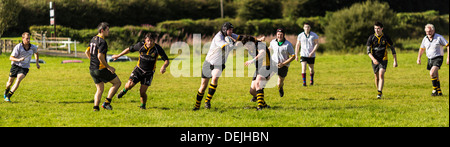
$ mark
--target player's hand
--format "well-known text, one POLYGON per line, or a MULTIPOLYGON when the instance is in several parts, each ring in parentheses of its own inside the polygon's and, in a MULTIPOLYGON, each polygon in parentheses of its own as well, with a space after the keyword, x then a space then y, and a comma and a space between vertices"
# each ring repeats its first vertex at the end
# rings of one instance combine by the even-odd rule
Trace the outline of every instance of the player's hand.
POLYGON ((243 64, 246 66, 247 66, 253 63, 254 60, 250 60, 248 61, 247 61, 243 64))
POLYGON ((160 73, 163 74, 166 72, 166 68, 162 67, 161 66, 160 73))
POLYGON ((447 58, 447 65, 449 65, 449 58, 447 58))
POLYGON ((298 61, 299 61, 299 60, 298 56, 295 56, 295 60, 298 61))
POLYGON ((37 70, 38 69, 40 69, 40 67, 39 63, 36 63, 37 70))
POLYGON ((23 58, 19 58, 19 62, 26 60, 25 59, 25 57, 21 57, 23 58))
POLYGON ((115 68, 114 68, 111 66, 110 65, 107 69, 113 74, 115 74, 115 68))
MULTIPOLYGON (((417 64, 420 65, 421 63, 421 59, 419 59, 421 58, 417 59, 417 64)), ((447 63, 448 65, 448 62, 447 63)))
POLYGON ((376 60, 373 60, 373 64, 378 65, 380 63, 376 60))
POLYGON ((118 55, 113 55, 112 58, 112 60, 113 58, 115 62, 120 56, 118 55))
POLYGON ((393 65, 393 67, 398 67, 398 63, 396 62, 394 62, 393 65))
POLYGON ((282 63, 279 63, 278 66, 278 68, 281 68, 286 65, 282 63))
POLYGON ((310 59, 312 57, 314 53, 310 53, 309 55, 310 59))
POLYGON ((261 41, 265 41, 265 36, 263 36, 259 38, 256 40, 263 42, 261 41))

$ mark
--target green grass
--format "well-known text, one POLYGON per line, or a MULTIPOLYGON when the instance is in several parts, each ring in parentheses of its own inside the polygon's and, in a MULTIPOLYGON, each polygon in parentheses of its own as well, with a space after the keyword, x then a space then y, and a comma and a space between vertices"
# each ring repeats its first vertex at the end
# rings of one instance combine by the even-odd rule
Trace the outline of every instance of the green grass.
MULTIPOLYGON (((250 101, 251 97, 248 92, 251 81, 251 77, 224 77, 220 79, 217 91, 212 100, 212 110, 202 109, 196 112, 191 111, 200 82, 200 77, 189 77, 175 78, 171 76, 169 68, 166 74, 155 73, 152 85, 147 92, 149 98, 146 110, 139 110, 139 97, 138 86, 128 92, 123 99, 114 98, 113 103, 114 111, 108 111, 92 112, 93 97, 96 90, 93 82, 89 74, 89 60, 81 59, 85 63, 77 64, 61 64, 61 61, 72 58, 41 56, 48 64, 41 64, 41 69, 37 70, 33 64, 28 75, 12 98, 12 103, 0 102, 0 127, 7 127, 17 126, 22 127, 45 127, 49 126, 74 127, 108 126, 129 127, 141 126, 146 127, 364 127, 420 127, 424 126, 449 127, 449 65, 444 65, 440 71, 441 81, 444 97, 431 97, 431 83, 425 64, 420 65, 416 64, 417 53, 402 53, 398 55, 399 68, 392 68, 392 55, 387 71, 383 100, 377 100, 373 74, 370 63, 370 59, 365 55, 319 55, 316 60, 316 67, 315 86, 301 87, 301 67, 298 62, 292 63, 285 84, 285 97, 279 98, 277 88, 269 88, 265 90, 266 102, 273 108, 262 111, 255 110, 257 104, 250 101)), ((137 62, 111 63, 124 85, 137 62)), ((9 55, 2 54, 0 58, 0 82, 6 83, 10 67, 9 55)), ((157 69, 161 68, 162 62, 158 61, 157 69)), ((106 97, 107 90, 105 90, 102 100, 106 97)), ((107 84, 106 89, 112 85, 107 84)))

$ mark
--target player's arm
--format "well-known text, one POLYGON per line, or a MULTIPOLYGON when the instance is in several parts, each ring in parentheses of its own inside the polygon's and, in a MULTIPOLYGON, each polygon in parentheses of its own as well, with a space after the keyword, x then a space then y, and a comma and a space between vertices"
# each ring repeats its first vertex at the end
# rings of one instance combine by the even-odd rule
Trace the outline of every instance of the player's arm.
POLYGON ((37 69, 40 69, 39 60, 39 54, 40 53, 36 52, 33 54, 35 55, 36 65, 37 69))
POLYGON ((318 39, 314 39, 315 46, 314 47, 312 51, 309 55, 309 57, 312 57, 318 48, 319 47, 319 43, 318 39))
POLYGON ((447 65, 449 65, 449 58, 450 54, 449 49, 449 45, 447 43, 447 55, 448 53, 447 58, 447 65))
POLYGON ((292 45, 288 45, 288 49, 287 50, 289 55, 289 59, 279 65, 279 69, 280 68, 286 65, 287 64, 288 64, 294 60, 296 56, 295 55, 294 49, 293 49, 292 45))
POLYGON ((106 65, 105 66, 113 75, 115 72, 115 68, 111 67, 107 62, 105 59, 105 56, 107 56, 103 53, 98 53, 98 56, 97 56, 99 60, 102 65, 106 65))
POLYGON ((124 55, 129 53, 131 51, 129 50, 131 49, 127 48, 120 53, 121 54, 116 55, 112 55, 112 59, 114 59, 114 61, 118 59, 120 57, 124 55))
POLYGON ((419 50, 418 54, 417 63, 418 64, 420 65, 421 63, 421 58, 424 52, 425 52, 425 48, 422 48, 422 46, 419 50))
POLYGON ((86 57, 89 59, 91 58, 90 51, 90 47, 88 47, 85 52, 86 57))
POLYGON ((301 44, 299 40, 298 39, 295 47, 295 60, 298 61, 299 61, 298 53, 299 53, 300 48, 301 44))
POLYGON ((19 56, 19 47, 18 46, 14 47, 14 48, 10 56, 10 59, 11 61, 20 62, 25 60, 25 57, 20 58, 16 58, 19 56))
POLYGON ((247 66, 253 63, 261 57, 265 56, 265 50, 263 49, 259 49, 258 51, 258 55, 257 55, 251 60, 245 62, 244 65, 247 66))
POLYGON ((398 67, 397 56, 396 55, 396 51, 394 46, 390 46, 392 53, 394 61, 393 66, 394 67, 398 67))
POLYGON ((379 63, 374 57, 371 52, 370 53, 371 47, 369 46, 367 46, 367 49, 368 55, 371 59, 374 64, 378 65, 379 63))
POLYGON ((170 62, 168 57, 165 52, 162 48, 158 48, 158 54, 159 52, 161 57, 163 61, 164 59, 164 63, 160 70, 160 73, 163 74, 166 72, 166 68, 169 66, 170 62))
POLYGON ((12 61, 19 62, 26 60, 25 59, 24 57, 20 58, 17 58, 13 56, 10 56, 10 60, 12 61))

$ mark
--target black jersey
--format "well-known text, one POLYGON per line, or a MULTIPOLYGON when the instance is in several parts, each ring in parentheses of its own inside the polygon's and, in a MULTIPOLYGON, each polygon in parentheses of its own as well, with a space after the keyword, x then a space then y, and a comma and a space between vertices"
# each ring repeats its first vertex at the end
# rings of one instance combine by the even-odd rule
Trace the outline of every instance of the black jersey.
POLYGON ((105 62, 106 60, 106 56, 108 49, 107 43, 106 42, 102 36, 96 35, 98 36, 93 37, 91 41, 90 42, 88 49, 90 53, 90 70, 98 70, 106 68, 106 66, 102 64, 101 63, 98 58, 98 54, 101 53, 105 55, 105 62))
POLYGON ((377 36, 374 34, 370 36, 369 37, 366 45, 368 48, 367 54, 372 54, 376 60, 377 59, 379 61, 384 61, 388 60, 387 53, 387 48, 390 47, 392 51, 392 54, 396 54, 395 50, 393 47, 393 43, 390 37, 384 34, 380 35, 382 36, 377 36))
POLYGON ((140 57, 139 55, 139 60, 137 64, 137 68, 138 67, 146 72, 151 72, 155 70, 156 66, 156 62, 158 58, 158 56, 161 56, 162 60, 167 61, 165 60, 169 60, 168 57, 162 47, 157 44, 153 44, 150 48, 147 48, 145 43, 144 42, 140 42, 136 44, 129 47, 130 52, 134 52, 139 51, 140 57))
MULTIPOLYGON (((270 51, 266 45, 265 50, 265 57, 257 59, 255 64, 256 66, 256 68, 261 67, 263 67, 270 68, 271 62, 271 56, 270 51)), ((258 41, 255 43, 256 49, 257 47, 255 56, 257 56, 259 54, 258 43, 262 43, 259 41, 258 41)))

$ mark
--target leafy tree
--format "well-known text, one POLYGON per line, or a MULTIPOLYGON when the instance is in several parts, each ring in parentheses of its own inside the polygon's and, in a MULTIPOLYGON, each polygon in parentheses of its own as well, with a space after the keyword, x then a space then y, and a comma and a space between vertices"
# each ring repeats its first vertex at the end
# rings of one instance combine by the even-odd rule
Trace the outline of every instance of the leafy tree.
POLYGON ((325 28, 325 36, 327 37, 328 49, 346 52, 359 53, 364 51, 364 46, 367 40, 368 36, 374 33, 373 27, 375 22, 378 21, 382 22, 384 26, 384 33, 388 34, 391 38, 395 38, 394 30, 393 30, 397 20, 396 14, 390 9, 388 4, 384 2, 382 3, 375 1, 369 1, 361 3, 357 3, 348 8, 340 10, 326 16, 327 22, 328 22, 325 28))

